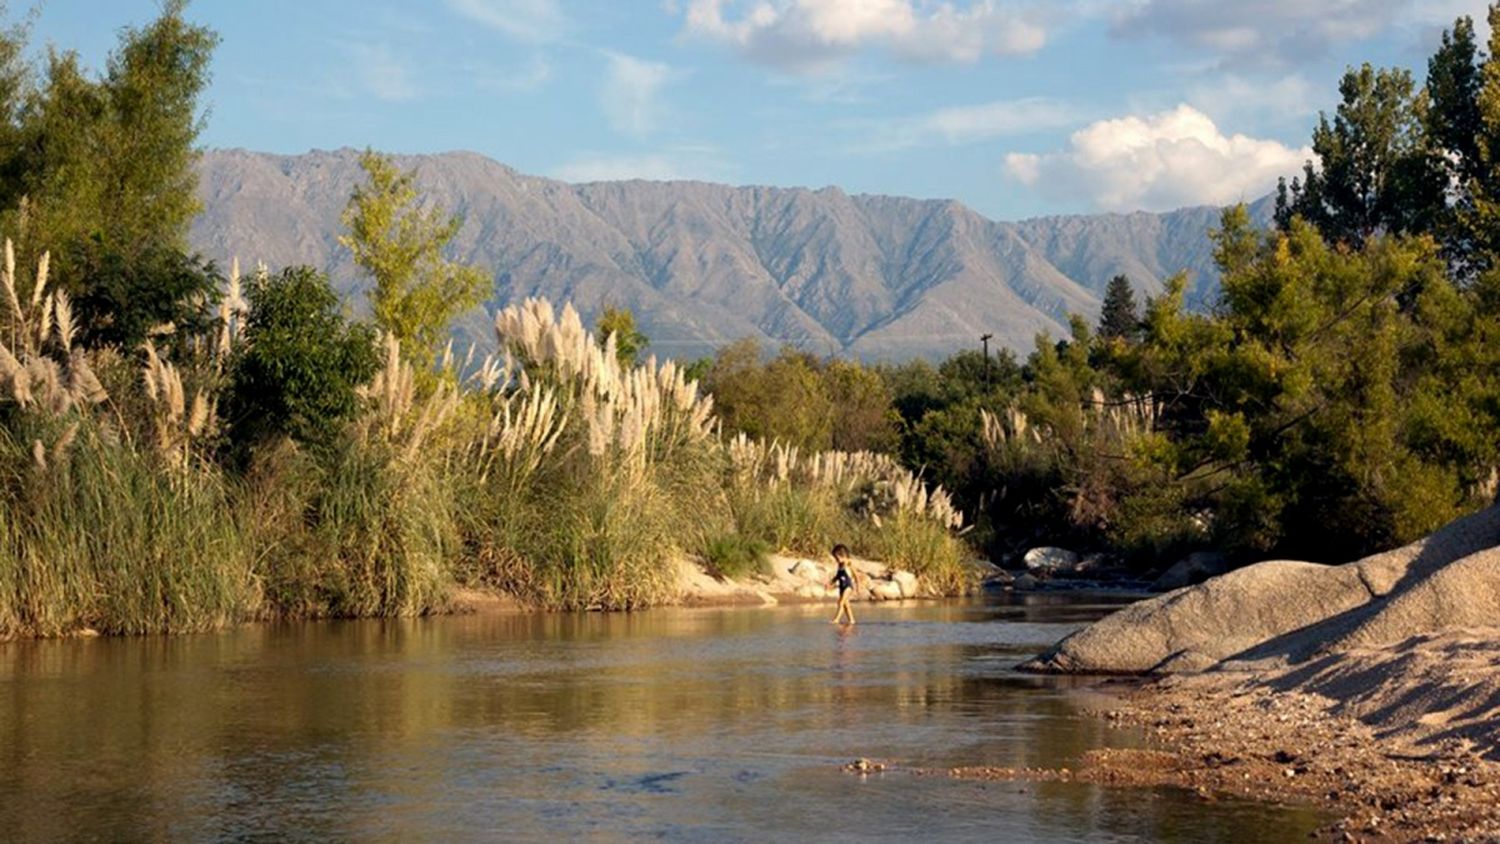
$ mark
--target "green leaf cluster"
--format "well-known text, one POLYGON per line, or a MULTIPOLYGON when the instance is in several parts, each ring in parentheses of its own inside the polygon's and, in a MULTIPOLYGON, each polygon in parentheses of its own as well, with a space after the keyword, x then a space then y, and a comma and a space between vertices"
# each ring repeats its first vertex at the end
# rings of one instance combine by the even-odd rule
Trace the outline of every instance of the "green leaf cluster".
POLYGON ((249 311, 242 340, 229 366, 230 382, 224 409, 230 441, 243 458, 256 447, 283 436, 318 449, 330 446, 361 407, 357 389, 373 377, 380 363, 371 326, 349 321, 343 314, 338 296, 321 273, 306 267, 295 267, 253 280, 246 288, 249 311))
POLYGON ((369 181, 356 188, 342 217, 348 232, 339 242, 352 252, 356 265, 374 280, 368 296, 376 323, 399 340, 405 353, 414 360, 429 363, 448 336, 449 326, 458 315, 483 303, 490 281, 485 270, 446 259, 443 253, 460 230, 462 220, 437 208, 422 208, 413 172, 402 171, 390 157, 367 150, 359 161, 369 181))
POLYGON ((52 285, 69 293, 78 322, 87 328, 76 339, 87 347, 113 345, 134 350, 155 329, 167 327, 178 337, 197 332, 208 319, 222 279, 214 265, 186 252, 188 225, 198 210, 195 143, 204 121, 199 99, 209 80, 209 64, 218 36, 184 19, 185 0, 169 0, 155 20, 142 27, 124 28, 101 74, 88 70, 76 52, 50 47, 39 62, 27 61, 28 25, 16 25, 0 30, 0 230, 16 245, 19 263, 32 266, 43 252, 50 252, 52 285))

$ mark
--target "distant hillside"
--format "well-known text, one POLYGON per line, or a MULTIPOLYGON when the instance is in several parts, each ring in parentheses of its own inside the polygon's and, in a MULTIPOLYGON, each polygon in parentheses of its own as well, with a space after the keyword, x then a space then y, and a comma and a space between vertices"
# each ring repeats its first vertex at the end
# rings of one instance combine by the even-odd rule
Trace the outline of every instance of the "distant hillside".
MULTIPOLYGON (((817 190, 726 186, 694 182, 613 182, 576 185, 525 175, 475 153, 400 157, 402 167, 417 167, 425 194, 466 220, 455 245, 458 257, 495 270, 494 306, 535 294, 574 302, 588 319, 606 304, 634 310, 658 353, 687 359, 747 335, 774 344, 789 342, 818 354, 853 354, 869 359, 935 358, 975 344, 988 331, 1002 344, 1025 351, 1039 332, 1063 333, 1068 312, 1096 315, 1099 294, 1111 276, 1123 271, 1147 294, 1180 268, 1193 274, 1196 296, 1207 296, 1217 285, 1206 234, 1219 210, 1202 206, 1168 213, 1055 217, 1008 223, 988 220, 958 202, 847 194, 834 187, 817 190)), ((211 258, 281 266, 300 262, 326 269, 346 294, 361 291, 347 252, 338 246, 339 215, 360 175, 355 150, 284 156, 233 150, 208 152, 201 161, 201 194, 205 209, 192 228, 193 245, 211 258)), ((460 330, 474 340, 490 340, 477 313, 460 330)))

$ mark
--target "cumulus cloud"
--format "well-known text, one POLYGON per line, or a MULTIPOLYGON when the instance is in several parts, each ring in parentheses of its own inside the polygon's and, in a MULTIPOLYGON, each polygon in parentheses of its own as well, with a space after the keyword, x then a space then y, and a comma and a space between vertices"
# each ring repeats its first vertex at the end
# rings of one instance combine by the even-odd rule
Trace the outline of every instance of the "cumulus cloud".
POLYGON ((1116 15, 1114 30, 1119 34, 1129 36, 1158 36, 1223 55, 1229 64, 1293 64, 1325 55, 1331 44, 1366 39, 1399 21, 1413 0, 1242 0, 1236 3, 1219 0, 1138 0, 1116 15))
POLYGON ((1054 198, 1085 199, 1100 209, 1122 211, 1141 209, 1164 210, 1196 204, 1224 204, 1258 198, 1272 189, 1278 176, 1294 174, 1311 154, 1310 148, 1293 149, 1276 141, 1223 133, 1207 115, 1185 104, 1173 110, 1145 117, 1131 116, 1095 122, 1073 134, 1066 150, 1042 154, 1010 153, 1004 161, 1009 177, 1054 198))
POLYGON ((729 44, 751 59, 798 72, 821 71, 864 47, 879 46, 904 59, 926 62, 974 62, 987 52, 997 55, 1028 55, 1045 45, 1047 33, 1037 6, 1022 7, 997 0, 972 0, 961 5, 914 0, 757 0, 742 5, 731 0, 689 0, 685 8, 685 32, 689 35, 729 44))
POLYGON ((658 128, 665 109, 659 99, 659 91, 674 75, 671 67, 667 64, 639 59, 628 55, 612 52, 607 54, 608 66, 600 91, 600 104, 611 126, 618 131, 638 137, 648 135, 658 128))
POLYGON ((1075 125, 1079 122, 1078 110, 1067 103, 1050 98, 1032 97, 970 105, 945 107, 921 114, 861 126, 868 139, 862 146, 877 150, 894 150, 933 145, 958 145, 1075 125))
POLYGON ((554 40, 560 36, 566 27, 567 19, 557 0, 447 0, 448 7, 459 14, 485 26, 520 40, 537 42, 554 40))

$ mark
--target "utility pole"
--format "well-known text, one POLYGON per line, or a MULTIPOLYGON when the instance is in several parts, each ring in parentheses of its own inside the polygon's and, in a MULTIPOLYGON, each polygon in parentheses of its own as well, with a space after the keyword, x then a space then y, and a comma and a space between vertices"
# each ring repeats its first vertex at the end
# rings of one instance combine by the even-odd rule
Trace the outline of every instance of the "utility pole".
POLYGON ((990 368, 988 348, 988 342, 993 338, 993 333, 983 333, 980 338, 982 343, 984 362, 984 381, 986 390, 990 389, 990 368))

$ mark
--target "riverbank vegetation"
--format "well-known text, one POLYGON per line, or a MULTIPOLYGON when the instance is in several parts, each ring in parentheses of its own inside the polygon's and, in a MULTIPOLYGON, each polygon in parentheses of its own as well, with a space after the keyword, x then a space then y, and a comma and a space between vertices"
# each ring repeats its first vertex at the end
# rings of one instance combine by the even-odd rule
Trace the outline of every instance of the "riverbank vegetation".
POLYGON ((752 346, 729 346, 708 363, 705 381, 732 428, 814 448, 844 442, 880 444, 949 489, 977 524, 973 539, 996 560, 1042 544, 1115 552, 1145 568, 1194 549, 1212 548, 1249 560, 1273 556, 1341 562, 1412 540, 1494 499, 1500 477, 1500 268, 1500 36, 1492 35, 1487 55, 1475 42, 1474 25, 1464 17, 1445 36, 1420 87, 1406 70, 1352 68, 1340 82, 1341 104, 1313 133, 1314 163, 1280 190, 1272 230, 1257 230, 1244 207, 1226 210, 1212 243, 1222 282, 1218 301, 1205 313, 1184 307, 1185 278, 1175 277, 1140 306, 1127 279, 1112 279, 1097 326, 1074 315, 1065 337, 1041 336, 1027 358, 962 351, 935 367, 922 360, 894 367, 822 360, 789 348, 767 360, 752 346))
POLYGON ((193 154, 214 34, 183 19, 184 3, 171 2, 150 26, 125 31, 103 74, 89 75, 73 53, 51 52, 41 68, 25 63, 25 29, 0 32, 0 230, 8 235, 0 332, 0 635, 202 629, 249 617, 416 614, 444 608, 456 584, 501 588, 538 607, 629 609, 671 599, 676 555, 695 554, 724 575, 757 571, 770 549, 819 554, 837 540, 951 590, 961 586, 960 510, 977 523, 967 539, 997 560, 1040 543, 1117 552, 1144 565, 1191 548, 1341 561, 1414 538, 1494 497, 1500 460, 1500 281, 1495 154, 1500 134, 1500 60, 1481 53, 1464 19, 1446 37, 1421 88, 1401 71, 1352 69, 1340 88, 1344 103, 1314 134, 1315 165, 1281 192, 1274 229, 1257 231, 1243 208, 1227 210, 1213 240, 1223 293, 1208 313, 1185 309, 1181 277, 1138 305, 1128 279, 1112 280, 1098 327, 1075 315, 1065 337, 1040 336, 1031 354, 960 352, 940 364, 871 365, 737 343, 688 366, 639 357, 649 343, 628 311, 606 309, 591 332, 570 306, 527 300, 494 314, 497 354, 483 359, 443 346, 449 324, 482 300, 484 272, 443 257, 459 221, 420 201, 412 176, 374 152, 346 211, 344 244, 371 283, 369 317, 357 318, 316 268, 239 273, 185 252, 187 225, 195 212, 193 154))
POLYGON ((369 319, 355 318, 321 272, 305 267, 227 273, 185 250, 187 225, 195 211, 192 147, 200 125, 197 103, 216 36, 183 20, 184 3, 172 1, 149 27, 125 30, 104 74, 89 76, 72 53, 52 52, 42 69, 24 64, 24 29, 0 35, 4 134, 5 245, 0 292, 0 637, 201 630, 251 618, 410 615, 443 610, 458 585, 501 589, 537 607, 629 609, 672 600, 679 557, 698 554, 725 575, 753 574, 773 548, 821 556, 836 540, 953 589, 961 580, 960 518, 945 496, 887 458, 859 452, 812 452, 722 433, 710 401, 673 362, 637 361, 641 337, 628 312, 613 312, 590 332, 573 308, 530 299, 494 314, 497 354, 480 359, 443 345, 450 321, 480 303, 487 273, 442 257, 459 221, 421 202, 410 175, 373 152, 345 214, 345 245, 372 282, 369 319))

